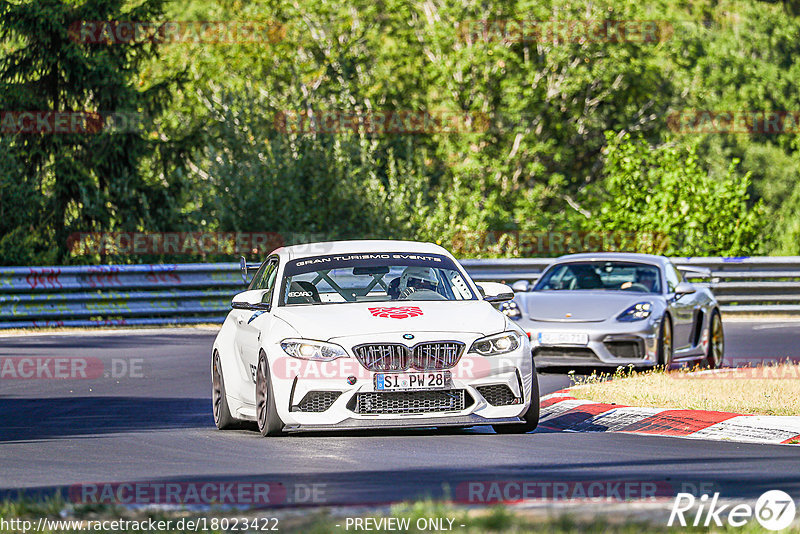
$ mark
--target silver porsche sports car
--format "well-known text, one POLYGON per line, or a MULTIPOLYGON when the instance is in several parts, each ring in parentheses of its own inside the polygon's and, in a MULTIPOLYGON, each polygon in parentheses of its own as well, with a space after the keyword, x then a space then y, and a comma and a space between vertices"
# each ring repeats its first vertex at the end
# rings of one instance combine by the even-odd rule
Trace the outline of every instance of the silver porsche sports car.
MULTIPOLYGON (((562 256, 548 267, 530 291, 518 293, 513 301, 503 306, 503 311, 523 328, 531 339, 536 367, 561 366, 569 367, 596 366, 676 367, 700 365, 715 368, 723 365, 724 343, 723 329, 718 303, 708 287, 687 282, 683 273, 668 258, 643 254, 621 253, 585 253, 562 256)), ((710 276, 710 272, 692 268, 696 276, 710 276)))

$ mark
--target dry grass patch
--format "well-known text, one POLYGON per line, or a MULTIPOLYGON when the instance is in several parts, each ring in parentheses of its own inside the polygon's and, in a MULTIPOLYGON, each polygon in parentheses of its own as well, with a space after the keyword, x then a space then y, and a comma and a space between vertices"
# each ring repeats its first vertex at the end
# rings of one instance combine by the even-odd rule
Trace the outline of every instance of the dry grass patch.
POLYGON ((609 381, 607 375, 594 375, 576 381, 577 387, 571 389, 572 397, 606 403, 640 407, 704 410, 763 415, 800 416, 800 364, 788 363, 769 366, 726 370, 721 372, 652 371, 640 372, 618 370, 609 381))

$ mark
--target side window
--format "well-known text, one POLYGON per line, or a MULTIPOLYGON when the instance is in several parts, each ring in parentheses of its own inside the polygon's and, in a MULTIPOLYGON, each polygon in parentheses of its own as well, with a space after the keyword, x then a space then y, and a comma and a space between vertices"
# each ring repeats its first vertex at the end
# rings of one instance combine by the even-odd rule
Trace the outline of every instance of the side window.
POLYGON ((677 285, 681 282, 682 278, 680 273, 675 266, 670 263, 665 269, 665 273, 667 284, 667 288, 669 293, 673 293, 677 285))
POLYGON ((259 280, 263 277, 264 272, 268 265, 268 262, 264 262, 259 268, 256 272, 248 286, 248 290, 257 289, 257 284, 259 280))
POLYGON ((249 289, 266 289, 270 291, 264 294, 263 302, 267 303, 271 302, 272 290, 275 284, 275 279, 277 275, 277 270, 278 262, 277 258, 271 259, 260 268, 253 280, 249 289))

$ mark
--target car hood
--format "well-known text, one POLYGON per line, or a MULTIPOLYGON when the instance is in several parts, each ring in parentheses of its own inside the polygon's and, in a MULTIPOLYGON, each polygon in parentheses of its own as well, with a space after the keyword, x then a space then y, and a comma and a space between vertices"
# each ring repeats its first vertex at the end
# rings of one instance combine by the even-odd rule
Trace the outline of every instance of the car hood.
POLYGON ((274 315, 290 324, 304 338, 326 340, 337 337, 403 332, 465 332, 487 335, 503 331, 505 327, 505 316, 484 300, 466 301, 422 301, 343 303, 320 305, 284 306, 275 308, 274 315))
POLYGON ((560 322, 599 322, 614 318, 632 305, 641 302, 654 302, 658 296, 653 294, 635 292, 582 290, 578 291, 541 291, 518 294, 515 299, 522 310, 523 316, 535 321, 560 322))

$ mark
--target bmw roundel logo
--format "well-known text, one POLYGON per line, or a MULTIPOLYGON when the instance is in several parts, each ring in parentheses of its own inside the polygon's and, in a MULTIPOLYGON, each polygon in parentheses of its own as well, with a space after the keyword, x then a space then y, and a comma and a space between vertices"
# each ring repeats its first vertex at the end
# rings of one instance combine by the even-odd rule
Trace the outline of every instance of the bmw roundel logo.
POLYGON ((407 340, 412 340, 414 339, 414 335, 412 334, 405 334, 404 333, 403 338, 407 340))

